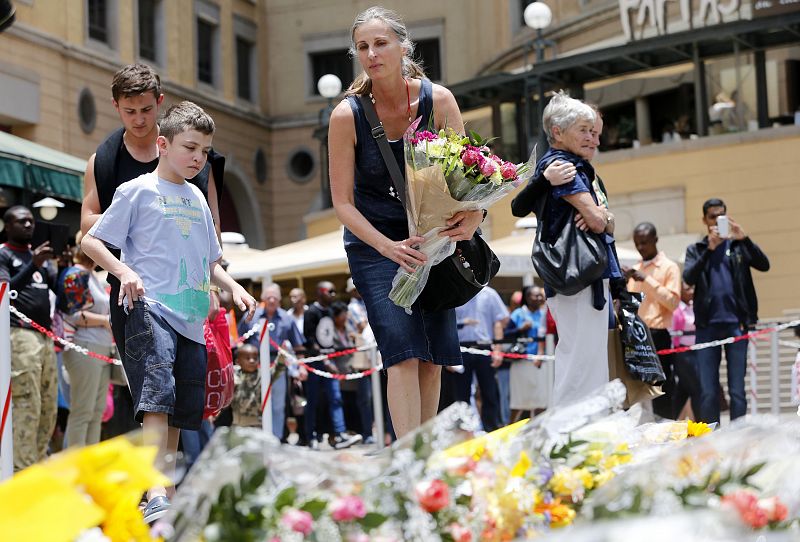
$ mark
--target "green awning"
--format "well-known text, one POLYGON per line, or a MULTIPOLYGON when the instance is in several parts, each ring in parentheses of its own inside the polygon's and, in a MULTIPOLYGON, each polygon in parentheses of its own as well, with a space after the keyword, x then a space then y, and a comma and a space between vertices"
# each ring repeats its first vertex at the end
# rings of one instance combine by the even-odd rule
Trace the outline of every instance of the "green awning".
POLYGON ((83 176, 87 161, 7 133, 0 132, 0 185, 20 188, 48 196, 80 202, 82 198, 83 176))

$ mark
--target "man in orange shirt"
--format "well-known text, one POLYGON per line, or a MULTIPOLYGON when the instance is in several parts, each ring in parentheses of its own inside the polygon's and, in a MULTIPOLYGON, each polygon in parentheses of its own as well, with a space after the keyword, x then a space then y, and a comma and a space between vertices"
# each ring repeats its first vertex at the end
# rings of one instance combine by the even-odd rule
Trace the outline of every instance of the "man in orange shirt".
MULTIPOLYGON (((638 314, 650 329, 657 350, 668 349, 671 345, 669 330, 672 324, 672 314, 680 303, 681 283, 681 274, 678 264, 668 259, 664 253, 659 251, 657 247, 658 238, 655 226, 651 223, 645 222, 636 226, 633 235, 634 244, 642 259, 631 268, 622 268, 628 281, 627 286, 628 291, 644 294, 638 314)), ((663 387, 664 395, 653 401, 653 411, 659 416, 674 420, 678 413, 673 412, 672 397, 674 393, 675 381, 672 369, 672 356, 660 356, 666 379, 663 387)))

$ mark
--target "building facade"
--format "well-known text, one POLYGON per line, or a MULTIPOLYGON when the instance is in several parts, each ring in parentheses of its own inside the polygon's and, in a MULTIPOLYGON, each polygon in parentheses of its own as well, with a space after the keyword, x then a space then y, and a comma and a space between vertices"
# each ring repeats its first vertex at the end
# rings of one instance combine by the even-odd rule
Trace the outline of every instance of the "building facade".
MULTIPOLYGON (((800 9, 797 4, 743 0, 690 0, 686 2, 657 2, 646 0, 546 0, 553 19, 539 34, 525 25, 523 14, 531 0, 388 0, 382 4, 403 14, 429 77, 453 89, 469 127, 487 136, 498 136, 503 155, 522 161, 539 138, 538 116, 548 96, 559 87, 599 105, 606 121, 598 165, 620 220, 619 236, 623 242, 637 221, 654 221, 663 236, 701 233, 699 211, 703 198, 717 196, 730 202, 732 217, 740 222, 773 259, 773 270, 756 278, 764 316, 780 316, 783 310, 800 307, 800 293, 791 287, 792 272, 800 263, 800 245, 794 240, 791 216, 800 154, 788 150, 800 143, 795 117, 800 101, 800 9)), ((148 62, 160 70, 168 103, 183 99, 195 100, 213 115, 218 127, 214 147, 227 156, 222 230, 242 232, 252 248, 274 247, 340 227, 328 205, 324 140, 326 115, 340 98, 325 100, 315 86, 322 74, 334 73, 347 85, 360 69, 347 54, 353 17, 374 2, 356 0, 15 0, 18 21, 0 37, 0 129, 78 157, 87 157, 119 123, 110 101, 110 77, 122 65, 136 61, 148 62)), ((516 228, 507 206, 503 202, 492 209, 484 231, 492 238, 506 237, 516 228)))

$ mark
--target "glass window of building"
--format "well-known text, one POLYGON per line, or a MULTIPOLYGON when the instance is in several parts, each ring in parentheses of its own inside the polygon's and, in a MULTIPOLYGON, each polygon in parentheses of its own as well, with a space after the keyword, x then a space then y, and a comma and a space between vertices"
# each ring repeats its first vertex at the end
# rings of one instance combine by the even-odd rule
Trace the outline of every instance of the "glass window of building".
POLYGON ((202 18, 198 18, 197 23, 197 72, 199 81, 212 85, 215 83, 214 72, 214 49, 215 35, 217 31, 217 26, 209 21, 202 18))
POLYGON ((431 38, 418 40, 415 44, 415 55, 417 59, 421 61, 426 74, 432 81, 442 81, 440 42, 438 38, 431 38))
POLYGON ((158 55, 159 41, 158 36, 157 19, 158 11, 160 7, 160 0, 138 0, 139 57, 156 62, 159 60, 158 55))
POLYGON ((90 39, 105 43, 109 43, 109 8, 107 0, 87 0, 88 35, 90 39))
POLYGON ((252 71, 254 44, 241 36, 236 36, 236 43, 237 75, 237 91, 238 97, 248 101, 253 101, 253 82, 252 71))
POLYGON ((346 49, 341 49, 315 52, 309 53, 312 77, 309 83, 309 96, 320 96, 317 87, 317 82, 322 75, 331 74, 337 75, 342 82, 342 88, 347 89, 353 80, 353 62, 346 49))

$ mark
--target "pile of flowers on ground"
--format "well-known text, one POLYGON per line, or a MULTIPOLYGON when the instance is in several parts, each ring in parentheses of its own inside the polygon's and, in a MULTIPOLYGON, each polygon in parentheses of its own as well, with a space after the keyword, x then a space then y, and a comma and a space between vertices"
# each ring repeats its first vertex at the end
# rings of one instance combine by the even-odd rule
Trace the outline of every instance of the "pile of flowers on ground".
POLYGON ((44 462, 27 468, 0 485, 0 531, 4 540, 27 540, 40 542, 75 541, 149 542, 153 539, 138 506, 143 493, 150 487, 171 483, 153 467, 157 447, 133 444, 141 441, 141 434, 135 434, 128 437, 120 437, 80 449, 71 449, 56 455, 44 462))

